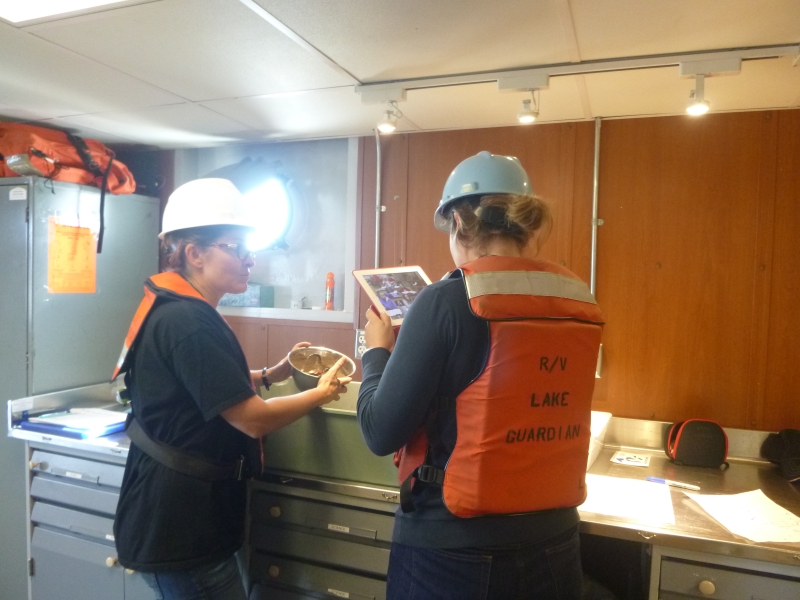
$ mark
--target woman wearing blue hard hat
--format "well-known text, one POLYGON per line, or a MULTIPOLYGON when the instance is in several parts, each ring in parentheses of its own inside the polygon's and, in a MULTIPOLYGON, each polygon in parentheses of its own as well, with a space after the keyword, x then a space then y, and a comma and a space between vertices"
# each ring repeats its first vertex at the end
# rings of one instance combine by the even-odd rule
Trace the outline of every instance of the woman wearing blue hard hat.
POLYGON ((425 288, 411 306, 395 342, 389 318, 367 311, 366 342, 369 349, 362 359, 363 379, 358 402, 358 419, 368 447, 379 456, 394 452, 401 486, 401 508, 397 511, 387 582, 388 599, 406 600, 451 599, 580 599, 582 579, 577 528, 579 506, 584 500, 594 374, 603 318, 587 286, 566 268, 535 257, 552 224, 548 207, 532 193, 530 180, 516 158, 482 152, 458 164, 449 177, 434 217, 435 227, 450 234, 450 249, 456 268, 448 277, 425 288))
POLYGON ((245 240, 251 229, 245 213, 242 195, 228 179, 208 178, 187 182, 172 193, 164 212, 161 237, 169 271, 150 277, 145 284, 145 297, 135 315, 112 379, 124 372, 132 410, 126 431, 131 442, 114 523, 114 533, 120 564, 138 572, 161 600, 244 600, 246 595, 234 554, 243 545, 245 529, 246 479, 261 472, 260 437, 288 424, 319 406, 337 399, 350 377, 336 377, 341 361, 319 379, 318 387, 295 395, 263 401, 256 393, 257 387, 290 377, 290 368, 285 359, 272 367, 250 372, 238 340, 215 308, 224 293, 244 293, 254 259, 245 240))

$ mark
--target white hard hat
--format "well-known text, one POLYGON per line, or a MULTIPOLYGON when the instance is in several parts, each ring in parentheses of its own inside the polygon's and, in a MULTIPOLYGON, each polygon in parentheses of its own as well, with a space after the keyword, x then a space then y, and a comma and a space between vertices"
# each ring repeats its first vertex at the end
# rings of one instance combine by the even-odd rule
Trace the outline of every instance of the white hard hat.
POLYGON ((170 195, 163 215, 162 230, 158 238, 163 239, 164 235, 173 231, 190 228, 218 225, 233 225, 254 229, 253 223, 248 218, 244 196, 229 179, 218 178, 206 178, 191 181, 180 186, 170 195))

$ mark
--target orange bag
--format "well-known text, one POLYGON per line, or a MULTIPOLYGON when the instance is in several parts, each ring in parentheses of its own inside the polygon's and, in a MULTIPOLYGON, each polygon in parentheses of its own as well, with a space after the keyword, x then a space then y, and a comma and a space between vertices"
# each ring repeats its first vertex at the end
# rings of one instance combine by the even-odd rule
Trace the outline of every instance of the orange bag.
POLYGON ((0 121, 0 177, 14 177, 37 174, 54 180, 95 186, 115 194, 128 194, 135 192, 136 184, 133 175, 124 164, 114 160, 114 153, 102 143, 91 139, 86 140, 63 131, 30 125, 0 121), (9 165, 17 165, 18 170, 12 169, 9 165), (107 180, 104 187, 103 183, 105 176, 107 180))

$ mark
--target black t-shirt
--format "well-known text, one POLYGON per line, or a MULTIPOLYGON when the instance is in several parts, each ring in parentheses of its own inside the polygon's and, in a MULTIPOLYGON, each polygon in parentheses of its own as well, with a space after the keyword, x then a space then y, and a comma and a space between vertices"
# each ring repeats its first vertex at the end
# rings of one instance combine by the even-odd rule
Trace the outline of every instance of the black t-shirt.
MULTIPOLYGON (((233 332, 213 307, 198 299, 161 296, 146 320, 134 347, 132 367, 126 378, 131 394, 131 407, 137 420, 150 437, 169 445, 217 462, 230 463, 244 456, 253 459, 260 443, 235 428, 219 415, 222 411, 254 395, 246 359, 233 332)), ((125 567, 143 571, 187 570, 223 560, 240 548, 244 539, 246 496, 245 481, 205 481, 179 473, 160 464, 132 444, 126 465, 114 527, 114 532, 120 563, 125 567)))
MULTIPOLYGON (((431 439, 430 462, 438 468, 444 469, 456 443, 456 417, 454 400, 482 372, 489 353, 490 336, 488 322, 474 315, 469 308, 464 281, 457 271, 451 278, 431 284, 418 295, 405 318, 393 352, 378 347, 369 351, 362 358, 363 379, 358 400, 358 420, 367 445, 375 454, 386 455, 402 447, 416 430, 430 419, 429 430, 436 432, 436 439, 431 439)), ((415 511, 405 514, 398 508, 392 541, 411 546, 441 548, 489 547, 536 542, 556 535, 579 523, 576 508, 564 508, 517 515, 489 515, 466 519, 455 517, 443 504, 441 486, 426 486, 414 499, 415 511)))

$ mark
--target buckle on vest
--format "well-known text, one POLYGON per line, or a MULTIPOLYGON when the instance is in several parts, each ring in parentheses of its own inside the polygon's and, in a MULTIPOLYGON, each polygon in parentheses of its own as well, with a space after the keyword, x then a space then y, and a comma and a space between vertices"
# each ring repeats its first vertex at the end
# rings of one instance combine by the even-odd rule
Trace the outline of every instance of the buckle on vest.
POLYGON ((239 460, 237 461, 235 469, 235 480, 240 481, 244 478, 245 462, 245 457, 241 456, 239 460))
POLYGON ((443 484, 444 478, 444 471, 429 465, 422 464, 418 468, 415 478, 422 483, 435 483, 440 485, 443 484))

